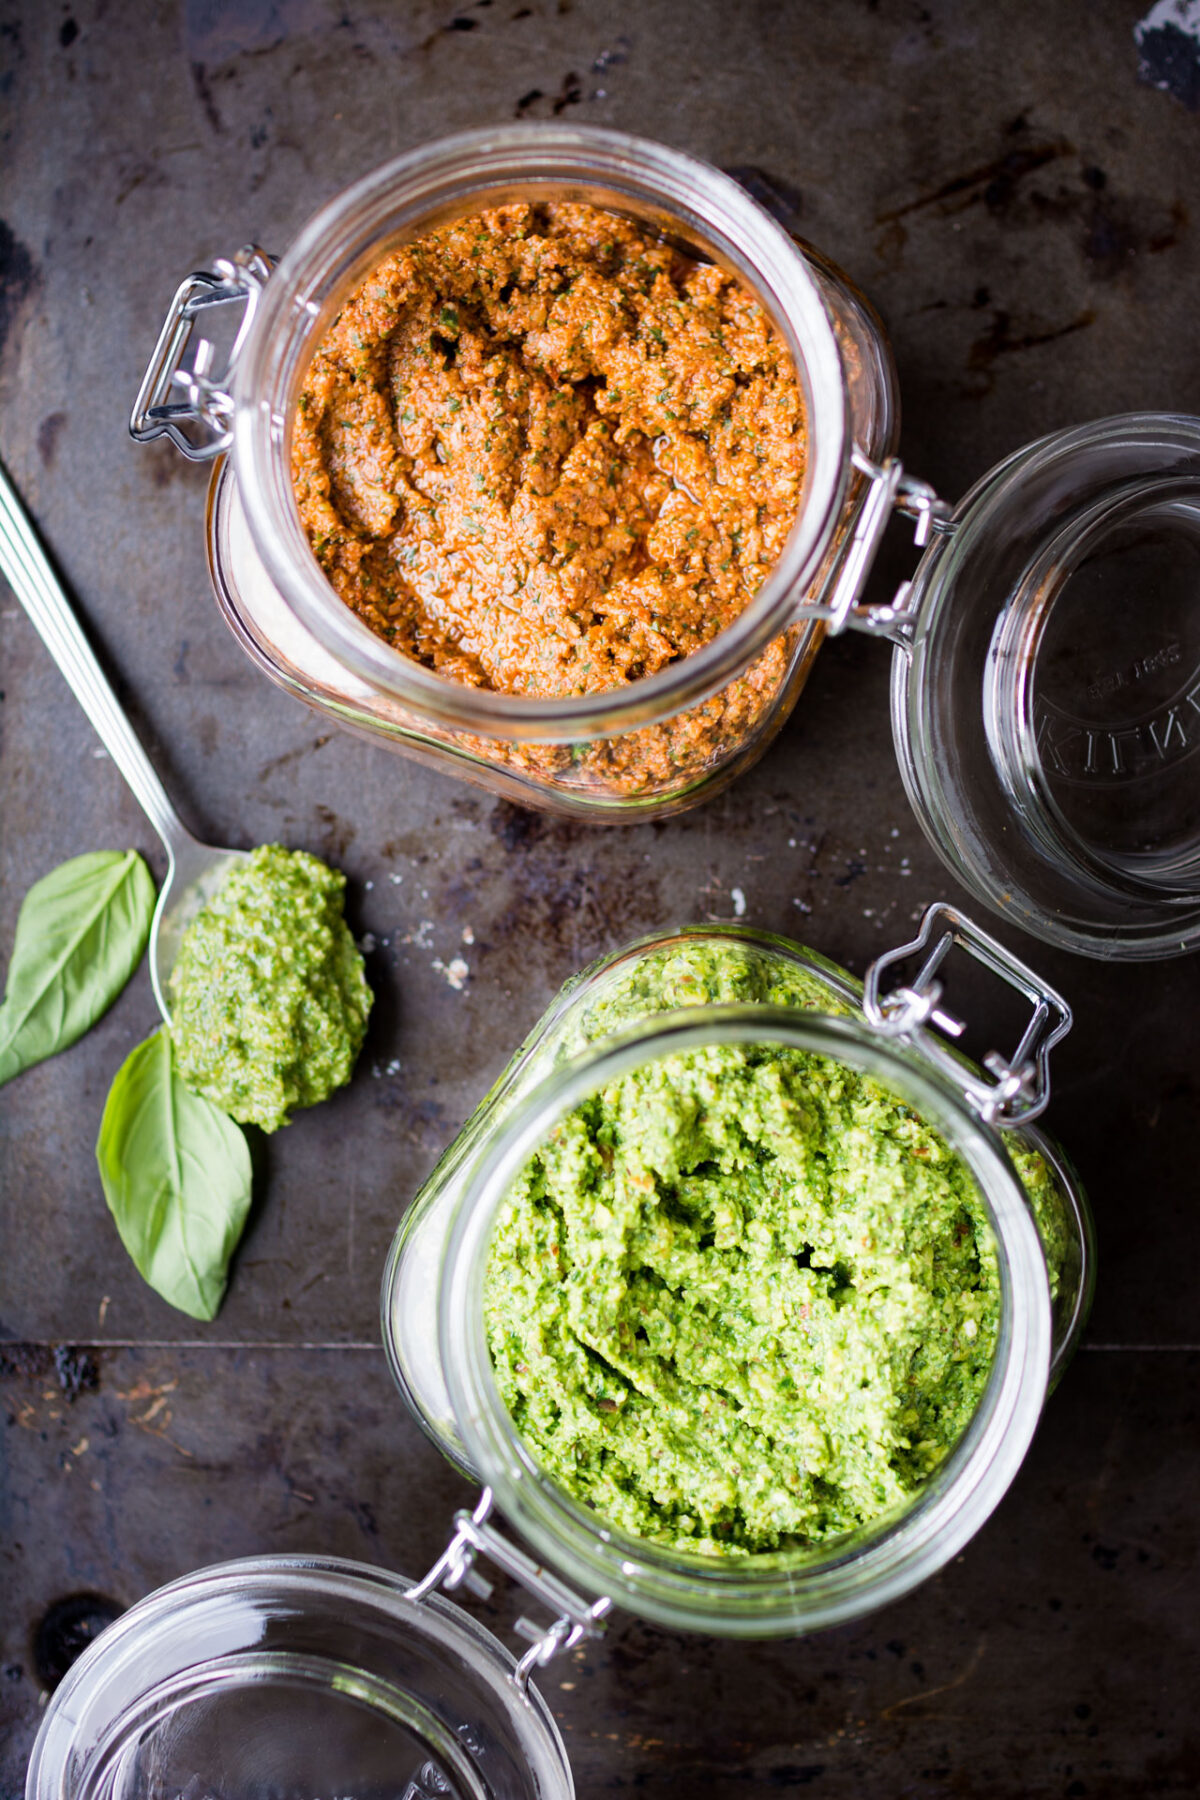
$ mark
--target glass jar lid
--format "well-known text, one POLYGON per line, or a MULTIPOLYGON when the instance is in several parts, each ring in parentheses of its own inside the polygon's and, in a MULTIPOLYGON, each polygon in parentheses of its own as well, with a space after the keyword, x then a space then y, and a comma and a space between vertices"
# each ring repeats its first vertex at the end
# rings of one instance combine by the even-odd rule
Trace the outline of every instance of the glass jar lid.
POLYGON ((101 1635, 69 1672, 49 1704, 30 1759, 26 1800, 303 1800, 412 1800, 445 1795, 454 1800, 567 1800, 575 1791, 560 1734, 542 1698, 518 1679, 518 1665, 498 1641, 451 1601, 381 1570, 347 1561, 280 1556, 226 1563, 190 1575, 146 1597, 101 1635))
POLYGON ((988 904, 1049 943, 1095 956, 1137 960, 1183 954, 1200 936, 1200 420, 1135 413, 1059 432, 1024 449, 984 477, 936 532, 906 600, 893 673, 893 718, 900 764, 913 806, 943 859, 988 904))

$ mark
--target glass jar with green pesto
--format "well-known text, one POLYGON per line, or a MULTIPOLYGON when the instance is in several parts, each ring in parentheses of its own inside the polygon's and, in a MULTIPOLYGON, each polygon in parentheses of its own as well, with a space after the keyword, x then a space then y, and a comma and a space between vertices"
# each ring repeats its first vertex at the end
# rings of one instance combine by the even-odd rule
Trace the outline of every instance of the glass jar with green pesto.
POLYGON ((612 1601, 666 1625, 738 1636, 791 1635, 830 1626, 893 1600, 946 1563, 982 1525, 1011 1483, 1087 1314, 1095 1268, 1092 1228, 1081 1185, 1058 1146, 1031 1126, 1048 1098, 1047 1054, 1071 1024, 1067 1004, 968 920, 943 905, 928 910, 916 940, 878 960, 864 984, 806 948, 745 928, 695 927, 639 941, 571 980, 438 1164, 397 1231, 383 1285, 384 1343, 402 1395, 435 1444, 486 1491, 438 1567, 449 1585, 463 1579, 496 1504, 545 1566, 579 1589, 558 1623, 577 1634, 612 1601), (936 973, 956 945, 1021 989, 1034 1012, 1013 1058, 988 1057, 986 1076, 945 1041, 962 1028, 942 1007, 936 973), (888 990, 886 969, 916 963, 908 984, 888 990))

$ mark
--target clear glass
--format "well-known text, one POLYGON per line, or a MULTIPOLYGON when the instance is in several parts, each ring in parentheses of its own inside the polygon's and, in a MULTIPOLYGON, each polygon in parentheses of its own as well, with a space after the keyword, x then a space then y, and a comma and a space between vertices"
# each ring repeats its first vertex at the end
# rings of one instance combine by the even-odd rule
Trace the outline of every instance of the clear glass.
POLYGON ((515 1664, 500 1644, 458 1607, 436 1595, 414 1603, 404 1579, 348 1561, 272 1557, 224 1564, 189 1575, 142 1600, 98 1637, 55 1690, 40 1728, 27 1773, 26 1800, 169 1800, 217 1795, 223 1800, 340 1800, 423 1800, 570 1800, 574 1790, 564 1747, 549 1710, 534 1688, 523 1696, 511 1679, 515 1664))
POLYGON ((1051 1374, 1058 1375, 1078 1338, 1091 1292, 1093 1253, 1090 1218, 1076 1177, 1040 1133, 1020 1136, 1048 1156, 1063 1188, 1059 1289, 1052 1306, 1045 1262, 1025 1192, 998 1134, 978 1121, 957 1091, 906 1041, 877 1039, 860 1017, 861 986, 841 968, 783 939, 736 928, 697 927, 643 940, 587 969, 565 988, 448 1150, 406 1214, 391 1249, 382 1294, 384 1344, 402 1395, 431 1438, 459 1468, 492 1487, 510 1520, 543 1558, 588 1592, 602 1592, 660 1623, 738 1636, 782 1635, 814 1630, 881 1606, 944 1564, 981 1525, 1012 1480, 1035 1427, 1051 1374), (989 1386, 967 1433, 906 1512, 818 1554, 714 1561, 627 1538, 570 1501, 541 1470, 517 1434, 496 1390, 483 1331, 482 1284, 492 1218, 512 1179, 555 1120, 599 1085, 633 1066, 699 1043, 748 1042, 790 1044, 842 1060, 903 1095, 965 1157, 994 1227, 1001 1270, 1001 1333, 989 1386), (806 987, 806 1006, 674 1006, 659 981, 663 963, 682 947, 711 945, 806 987), (621 1031, 614 1037, 613 998, 619 998, 621 1031), (645 1011, 631 1023, 630 994, 645 1011))
POLYGON ((822 624, 797 616, 803 601, 820 598, 835 578, 864 498, 865 483, 850 461, 853 447, 877 461, 893 449, 898 427, 894 372, 883 331, 870 308, 831 264, 802 248, 729 176, 664 146, 612 132, 538 124, 474 132, 423 147, 369 175, 321 211, 299 235, 264 290, 236 368, 232 463, 215 474, 209 509, 210 564, 218 600, 244 647, 273 679, 350 727, 528 804, 602 820, 662 814, 690 805, 736 775, 761 753, 795 702, 821 638, 822 624), (342 302, 369 270, 407 238, 457 215, 519 197, 583 199, 631 215, 742 277, 769 311, 791 350, 806 398, 810 456, 802 506, 778 565, 736 622, 700 651, 622 690, 562 700, 532 700, 448 682, 390 648, 338 599, 308 546, 291 489, 290 436, 297 395, 314 348, 342 302), (634 788, 622 767, 632 746, 641 769, 634 788))
POLYGON ((1019 452, 985 477, 961 502, 950 530, 925 554, 914 585, 915 622, 911 644, 894 655, 892 695, 897 751, 910 799, 930 839, 956 876, 991 908, 1049 943, 1095 956, 1135 960, 1182 954, 1200 940, 1200 419, 1137 413, 1056 433, 1019 452))

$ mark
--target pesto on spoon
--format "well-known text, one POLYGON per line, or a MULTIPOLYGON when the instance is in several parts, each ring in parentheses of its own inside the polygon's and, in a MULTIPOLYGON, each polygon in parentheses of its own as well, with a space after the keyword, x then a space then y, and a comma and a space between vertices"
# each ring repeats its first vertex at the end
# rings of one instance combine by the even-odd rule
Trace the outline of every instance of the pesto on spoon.
POLYGON ((169 983, 172 1034, 179 1071, 187 1085, 238 1120, 272 1132, 288 1122, 292 1110, 317 1104, 349 1079, 364 1036, 371 1000, 361 958, 342 913, 346 876, 307 853, 266 844, 233 869, 184 933, 169 983))

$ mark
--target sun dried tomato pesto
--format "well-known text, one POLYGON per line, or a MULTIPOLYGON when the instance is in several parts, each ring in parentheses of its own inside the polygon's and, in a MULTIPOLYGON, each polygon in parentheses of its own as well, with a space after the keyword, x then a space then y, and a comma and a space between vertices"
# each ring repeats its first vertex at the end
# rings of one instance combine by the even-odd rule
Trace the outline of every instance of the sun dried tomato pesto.
MULTIPOLYGON (((520 204, 466 217, 414 241, 379 265, 349 300, 315 354, 301 394, 293 446, 294 482, 304 528, 335 591, 370 627, 405 654, 458 683, 532 697, 576 696, 619 688, 695 651, 735 620, 776 562, 798 508, 806 458, 801 388, 784 341, 740 281, 716 267, 687 259, 638 223, 587 204, 520 204)), ((695 752, 712 756, 734 741, 777 688, 788 661, 783 650, 682 721, 638 735, 638 748, 588 747, 632 784, 655 779, 695 752)), ((570 762, 569 748, 548 746, 541 756, 570 762)))

